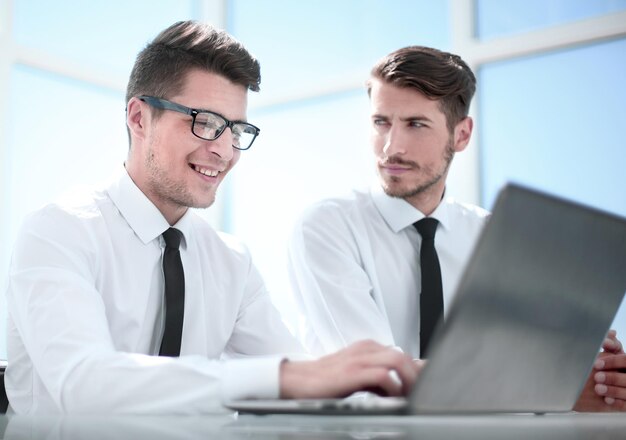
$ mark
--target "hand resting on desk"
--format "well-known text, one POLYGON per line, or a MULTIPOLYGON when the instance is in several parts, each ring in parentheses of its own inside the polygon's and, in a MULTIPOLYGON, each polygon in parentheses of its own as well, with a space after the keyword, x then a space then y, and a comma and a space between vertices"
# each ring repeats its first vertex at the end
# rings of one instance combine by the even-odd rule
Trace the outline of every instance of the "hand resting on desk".
POLYGON ((410 357, 399 351, 370 340, 355 343, 342 350, 313 361, 285 361, 281 364, 280 375, 280 390, 281 398, 320 398, 343 397, 359 391, 372 391, 382 395, 395 396, 406 396, 412 388, 422 364, 415 363, 410 357))
POLYGON ((615 330, 610 330, 603 344, 603 352, 599 353, 593 369, 573 410, 584 412, 609 412, 626 411, 626 357, 621 342, 617 339, 615 330))

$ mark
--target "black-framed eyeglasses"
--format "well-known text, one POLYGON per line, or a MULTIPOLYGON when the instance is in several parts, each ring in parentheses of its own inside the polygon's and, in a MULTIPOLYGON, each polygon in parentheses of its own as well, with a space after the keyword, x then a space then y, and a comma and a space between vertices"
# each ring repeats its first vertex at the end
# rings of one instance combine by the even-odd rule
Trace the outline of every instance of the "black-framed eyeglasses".
POLYGON ((170 110, 186 114, 192 117, 191 132, 197 137, 206 140, 214 140, 220 137, 224 132, 226 128, 230 128, 233 135, 233 148, 240 150, 245 150, 249 149, 260 132, 259 128, 253 125, 243 121, 231 121, 219 114, 211 111, 191 108, 164 99, 143 95, 137 98, 153 107, 161 109, 170 110))

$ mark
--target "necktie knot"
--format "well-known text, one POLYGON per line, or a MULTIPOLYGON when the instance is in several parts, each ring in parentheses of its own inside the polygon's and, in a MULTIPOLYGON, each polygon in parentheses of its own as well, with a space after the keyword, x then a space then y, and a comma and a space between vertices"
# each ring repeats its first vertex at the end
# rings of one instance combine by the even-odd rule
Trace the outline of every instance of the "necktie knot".
POLYGON ((439 221, 434 218, 426 217, 413 224, 417 230, 424 240, 434 239, 437 228, 439 221))
POLYGON ((181 231, 175 228, 169 228, 162 234, 166 244, 166 246, 175 249, 179 249, 179 248, 183 235, 181 231))

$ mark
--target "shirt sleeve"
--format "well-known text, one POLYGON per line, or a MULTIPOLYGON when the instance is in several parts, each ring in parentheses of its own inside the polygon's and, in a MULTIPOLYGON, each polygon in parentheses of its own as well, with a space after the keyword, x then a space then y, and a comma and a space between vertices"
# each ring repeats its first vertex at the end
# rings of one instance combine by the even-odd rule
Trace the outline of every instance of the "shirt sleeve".
POLYGON ((225 356, 238 358, 253 356, 265 356, 269 354, 283 354, 293 359, 310 359, 303 346, 286 326, 279 312, 274 305, 259 272, 253 263, 247 248, 240 243, 238 252, 245 260, 247 267, 246 279, 244 287, 244 296, 233 331, 225 350, 225 356))
POLYGON ((308 210, 295 225, 288 247, 288 267, 291 284, 298 305, 306 320, 305 346, 314 354, 330 353, 362 339, 373 339, 385 345, 395 345, 388 321, 381 305, 377 304, 372 295, 373 287, 362 261, 359 243, 364 241, 365 228, 358 225, 359 219, 351 218, 349 213, 337 206, 330 204, 318 204, 308 210))
POLYGON ((279 366, 282 356, 271 356, 257 359, 213 360, 197 355, 171 358, 117 351, 109 331, 105 305, 94 284, 97 267, 96 239, 87 233, 82 223, 70 215, 48 210, 31 217, 25 224, 17 239, 9 276, 7 295, 10 319, 19 337, 19 342, 9 348, 13 379, 7 387, 13 409, 18 413, 31 412, 171 414, 194 414, 226 411, 222 405, 226 400, 244 397, 274 398, 279 394, 279 366), (52 408, 37 407, 37 401, 54 403, 52 408), (26 369, 41 380, 24 377, 26 369), (48 395, 51 399, 37 399, 41 395, 48 395), (14 384, 35 386, 29 389, 14 384))

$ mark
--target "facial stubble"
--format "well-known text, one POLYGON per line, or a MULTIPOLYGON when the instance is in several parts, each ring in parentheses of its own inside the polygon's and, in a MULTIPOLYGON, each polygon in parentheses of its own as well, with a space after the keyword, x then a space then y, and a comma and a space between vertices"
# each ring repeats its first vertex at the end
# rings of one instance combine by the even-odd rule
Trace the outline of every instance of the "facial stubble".
MULTIPOLYGON (((418 186, 403 190, 402 189, 394 190, 383 181, 383 189, 386 194, 391 197, 406 199, 425 193, 427 191, 439 182, 446 176, 455 153, 454 148, 454 138, 451 136, 447 143, 443 153, 443 168, 427 181, 417 185, 418 186)), ((391 175, 390 180, 395 183, 402 182, 401 178, 391 175)), ((419 164, 413 164, 418 168, 418 172, 420 169, 419 164)), ((402 163, 399 159, 396 163, 402 163)))

